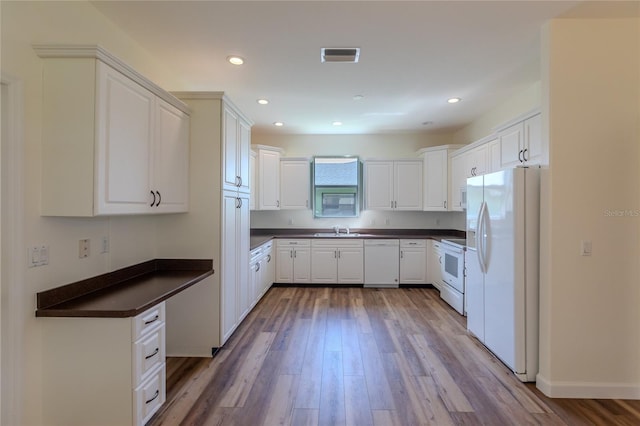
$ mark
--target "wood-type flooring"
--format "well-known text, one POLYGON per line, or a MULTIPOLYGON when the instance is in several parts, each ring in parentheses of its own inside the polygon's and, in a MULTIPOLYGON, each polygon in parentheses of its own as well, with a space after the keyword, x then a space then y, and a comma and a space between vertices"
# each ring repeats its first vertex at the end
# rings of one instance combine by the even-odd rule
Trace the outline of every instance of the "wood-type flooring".
POLYGON ((428 288, 388 289, 293 287, 273 287, 267 293, 214 358, 168 358, 167 363, 167 401, 147 425, 234 425, 241 426, 370 425, 393 426, 426 425, 640 425, 640 401, 604 400, 548 399, 531 384, 523 384, 497 359, 466 331, 465 319, 440 300, 437 290, 428 288))

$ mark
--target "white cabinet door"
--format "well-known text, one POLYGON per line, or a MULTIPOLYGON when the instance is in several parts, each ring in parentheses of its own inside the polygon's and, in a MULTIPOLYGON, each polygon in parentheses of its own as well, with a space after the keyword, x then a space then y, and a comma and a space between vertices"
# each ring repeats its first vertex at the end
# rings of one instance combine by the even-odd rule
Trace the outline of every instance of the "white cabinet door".
POLYGON ((523 142, 524 132, 524 124, 521 122, 501 131, 499 136, 501 147, 501 168, 512 168, 523 163, 522 157, 524 141, 523 142))
POLYGON ((366 209, 375 210, 423 210, 422 197, 422 169, 423 165, 421 160, 391 161, 384 161, 374 160, 365 162, 365 197, 366 209))
POLYGON ((280 152, 274 150, 258 149, 257 166, 258 173, 257 182, 258 187, 257 191, 257 210, 280 210, 280 152))
POLYGON ((156 192, 158 198, 155 203, 157 211, 162 213, 179 212, 186 212, 188 208, 189 178, 189 117, 181 111, 161 99, 157 99, 156 107, 154 159, 153 166, 154 173, 152 190, 156 192))
POLYGON ((463 211, 462 200, 462 187, 466 185, 467 153, 451 156, 451 210, 463 211))
POLYGON ((294 255, 294 261, 293 282, 298 283, 311 283, 311 251, 309 247, 299 247, 294 250, 293 257, 294 255))
POLYGON ((500 143, 499 139, 495 139, 487 142, 487 173, 490 173, 501 170, 500 147, 500 143))
POLYGON ((232 192, 225 192, 222 199, 221 230, 222 247, 225 249, 221 251, 220 279, 221 293, 221 326, 222 344, 227 340, 238 324, 239 315, 236 285, 238 278, 236 262, 236 253, 238 249, 237 234, 236 235, 238 201, 237 194, 232 192))
POLYGON ((522 165, 540 164, 543 154, 543 150, 541 128, 541 115, 537 114, 525 120, 500 131, 499 136, 501 147, 501 168, 510 168, 522 165))
POLYGON ((401 241, 400 254, 400 284, 424 284, 428 283, 427 276, 427 247, 426 240, 418 240, 414 241, 401 241))
POLYGON ((252 296, 250 287, 249 266, 250 242, 250 227, 249 194, 238 193, 238 205, 236 209, 236 250, 235 254, 237 275, 237 279, 235 285, 239 294, 237 296, 239 305, 238 314, 238 323, 243 319, 251 308, 252 296))
POLYGON ((223 108, 223 125, 222 152, 221 167, 222 165, 223 190, 237 190, 239 183, 238 159, 239 155, 238 140, 238 129, 239 117, 232 109, 225 105, 223 108))
POLYGON ((335 247, 313 247, 311 254, 311 283, 332 283, 334 284, 338 282, 338 270, 337 266, 338 260, 338 249, 335 247))
POLYGON ((337 283, 342 284, 362 284, 364 281, 364 247, 343 247, 338 249, 337 276, 337 283))
POLYGON ((467 159, 467 164, 466 177, 479 176, 485 174, 487 169, 487 145, 483 144, 469 151, 467 159))
POLYGON ((250 159, 251 137, 251 127, 242 118, 238 118, 238 125, 237 170, 239 181, 238 191, 248 193, 252 190, 250 172, 250 159))
POLYGON ((293 239, 291 240, 283 239, 276 242, 277 251, 276 262, 276 282, 281 283, 309 283, 311 280, 311 260, 310 239, 293 239))
POLYGON ((274 282, 275 280, 275 274, 276 260, 274 256, 275 251, 271 245, 267 248, 263 250, 263 259, 261 263, 261 273, 262 271, 261 280, 261 296, 264 295, 274 282))
POLYGON ((97 214, 146 213, 155 195, 150 194, 152 173, 153 128, 155 96, 149 91, 112 68, 98 61, 97 68, 98 78, 97 103, 97 151, 96 164, 97 168, 95 202, 97 214))
POLYGON ((393 194, 394 189, 393 184, 394 170, 392 161, 369 161, 365 163, 365 193, 366 209, 375 210, 392 210, 394 201, 393 194))
POLYGON ((257 184, 256 169, 257 153, 251 149, 250 154, 250 184, 251 188, 250 193, 250 210, 256 210, 256 188, 257 190, 256 182, 257 184))
POLYGON ((448 211, 448 150, 443 149, 426 152, 424 156, 424 172, 425 176, 424 183, 424 211, 448 211))
POLYGON ((542 162, 543 150, 542 138, 541 119, 541 115, 538 114, 524 121, 524 138, 525 144, 523 152, 523 159, 526 164, 539 164, 542 162))
POLYGON ((310 208, 310 164, 308 160, 297 160, 281 159, 280 164, 280 209, 300 209, 302 210, 310 208))
POLYGON ((276 267, 276 273, 275 282, 280 283, 293 283, 293 268, 294 264, 293 257, 293 247, 283 247, 277 246, 276 267))
POLYGON ((394 208, 398 210, 423 210, 423 195, 422 184, 423 178, 422 174, 423 164, 422 160, 413 160, 411 161, 398 161, 394 163, 394 208))

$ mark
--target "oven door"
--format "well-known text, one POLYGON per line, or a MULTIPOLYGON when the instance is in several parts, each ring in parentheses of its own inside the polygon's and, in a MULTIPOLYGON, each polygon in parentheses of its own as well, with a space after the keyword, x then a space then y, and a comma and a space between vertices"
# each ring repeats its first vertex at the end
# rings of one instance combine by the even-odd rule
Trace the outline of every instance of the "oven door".
POLYGON ((445 282, 460 293, 464 293, 464 279, 463 275, 464 259, 464 250, 460 248, 454 247, 444 243, 440 245, 443 250, 442 275, 445 282))

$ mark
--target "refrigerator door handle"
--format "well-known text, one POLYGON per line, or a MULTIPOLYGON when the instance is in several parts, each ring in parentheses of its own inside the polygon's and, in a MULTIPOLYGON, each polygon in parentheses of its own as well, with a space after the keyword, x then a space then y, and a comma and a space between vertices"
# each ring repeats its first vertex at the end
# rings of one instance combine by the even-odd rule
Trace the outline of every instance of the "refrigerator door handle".
POLYGON ((486 202, 482 202, 479 212, 477 222, 476 240, 477 254, 480 267, 482 273, 486 273, 486 252, 485 248, 486 240, 485 236, 486 222, 486 213, 487 211, 486 202))

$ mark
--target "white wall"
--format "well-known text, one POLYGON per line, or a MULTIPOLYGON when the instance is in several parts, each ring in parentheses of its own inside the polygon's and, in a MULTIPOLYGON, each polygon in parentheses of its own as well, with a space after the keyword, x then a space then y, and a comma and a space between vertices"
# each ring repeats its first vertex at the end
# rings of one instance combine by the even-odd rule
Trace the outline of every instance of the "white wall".
POLYGON ((545 176, 542 210, 540 368, 537 385, 546 395, 564 397, 640 398, 640 210, 640 131, 640 20, 636 19, 568 19, 551 21, 545 29, 543 47, 543 129, 548 133, 550 167, 545 176), (592 240, 593 256, 586 257, 580 255, 581 240, 592 240))
MULTIPOLYGON (((416 151, 423 147, 451 144, 451 134, 432 135, 423 133, 356 135, 291 135, 259 134, 253 133, 251 143, 280 147, 284 149, 286 157, 311 157, 315 155, 358 155, 361 159, 374 158, 416 158, 416 151)), ((251 213, 251 228, 329 228, 337 224, 354 228, 396 229, 400 228, 417 229, 465 229, 465 217, 463 213, 455 212, 401 212, 361 211, 359 218, 329 219, 314 219, 311 210, 299 211, 286 211, 255 211, 251 213)))
POLYGON ((156 61, 87 2, 3 2, 1 4, 1 70, 21 80, 24 88, 24 212, 24 245, 47 244, 50 249, 49 266, 26 269, 26 256, 21 256, 20 265, 25 265, 23 282, 15 283, 19 291, 20 311, 24 313, 17 321, 19 330, 23 337, 23 346, 17 349, 24 368, 16 375, 22 392, 17 399, 22 402, 19 425, 42 425, 41 360, 43 353, 40 335, 41 325, 35 317, 35 293, 156 257, 156 232, 155 219, 145 216, 138 217, 73 219, 40 217, 40 164, 47 159, 41 157, 42 102, 42 60, 37 57, 31 46, 35 43, 100 44, 161 86, 174 87, 178 84, 170 72, 170 66, 156 61), (86 259, 78 259, 78 241, 81 237, 91 239, 92 255, 86 259), (110 238, 110 254, 98 254, 98 243, 103 235, 110 238))
POLYGON ((525 90, 516 94, 509 99, 488 111, 468 125, 457 131, 452 136, 452 144, 468 144, 483 138, 491 134, 496 127, 536 108, 539 108, 541 104, 541 82, 536 82, 525 90))

